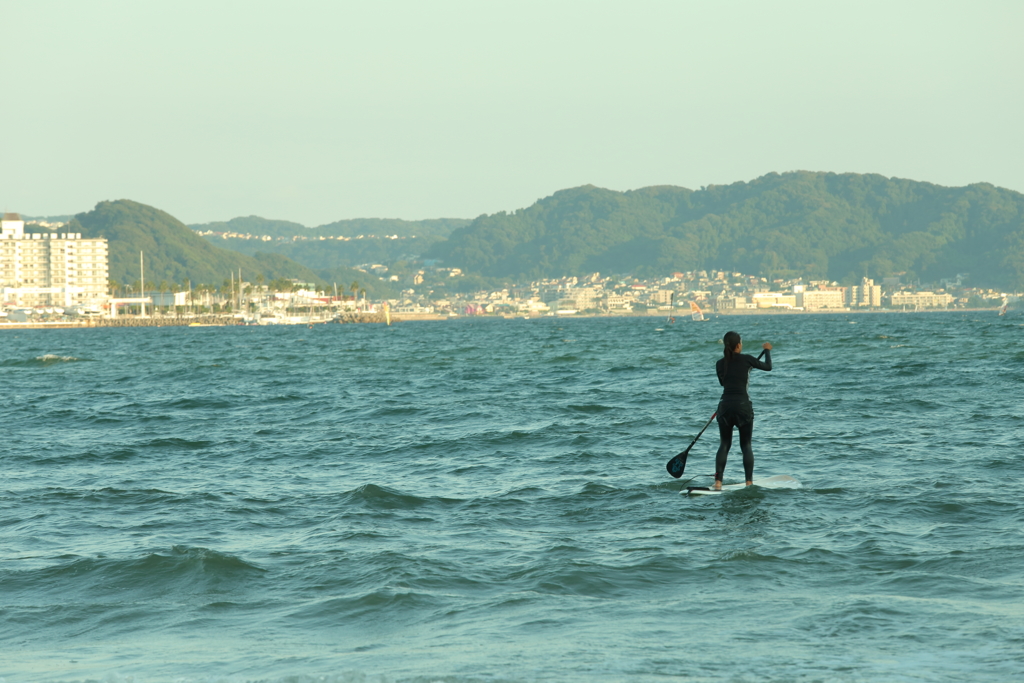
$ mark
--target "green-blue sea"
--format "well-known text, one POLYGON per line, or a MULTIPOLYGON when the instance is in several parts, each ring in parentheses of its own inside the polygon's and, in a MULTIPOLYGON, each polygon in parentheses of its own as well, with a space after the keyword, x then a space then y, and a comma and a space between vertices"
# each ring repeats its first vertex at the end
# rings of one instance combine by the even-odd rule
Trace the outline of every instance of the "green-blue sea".
MULTIPOLYGON (((1024 680, 1024 315, 1010 311, 717 317, 705 323, 660 318, 464 320, 305 327, 0 330, 0 681, 136 682, 191 681, 351 682, 680 681, 932 682, 1024 680), (751 372, 756 477, 791 474, 804 485, 791 491, 752 487, 718 496, 680 496, 687 486, 710 485, 718 436, 713 425, 692 450, 683 480, 669 478, 664 463, 687 445, 715 410, 720 391, 714 372, 724 331, 740 331, 747 352, 773 342, 773 372, 751 372)), ((735 445, 725 483, 743 480, 741 457, 735 445)))

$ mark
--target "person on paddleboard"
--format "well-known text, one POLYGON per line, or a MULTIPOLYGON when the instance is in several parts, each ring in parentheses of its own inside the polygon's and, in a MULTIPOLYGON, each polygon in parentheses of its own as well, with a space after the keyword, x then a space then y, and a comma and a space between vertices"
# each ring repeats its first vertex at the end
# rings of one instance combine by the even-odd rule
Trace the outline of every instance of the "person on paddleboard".
POLYGON ((720 432, 720 445, 716 455, 715 490, 720 490, 729 452, 732 442, 733 428, 737 428, 740 436, 740 445, 743 455, 746 485, 753 485, 754 457, 751 444, 754 419, 754 412, 747 390, 750 368, 768 371, 772 369, 771 354, 772 344, 763 343, 764 362, 750 355, 742 354, 742 341, 738 332, 730 331, 723 336, 724 357, 716 363, 717 378, 724 389, 717 412, 717 420, 720 432))

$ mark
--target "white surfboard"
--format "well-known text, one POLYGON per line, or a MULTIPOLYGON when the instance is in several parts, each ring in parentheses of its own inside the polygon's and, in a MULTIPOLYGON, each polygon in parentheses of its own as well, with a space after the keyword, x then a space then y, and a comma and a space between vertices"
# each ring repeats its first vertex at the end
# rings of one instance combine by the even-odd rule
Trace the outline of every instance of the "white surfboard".
MULTIPOLYGON (((778 489, 795 489, 802 488, 802 484, 790 475, 776 475, 771 477, 756 479, 753 480, 753 485, 765 488, 778 489)), ((746 487, 745 483, 723 485, 722 490, 707 490, 690 488, 681 491, 681 495, 720 495, 727 492, 739 490, 746 487)))

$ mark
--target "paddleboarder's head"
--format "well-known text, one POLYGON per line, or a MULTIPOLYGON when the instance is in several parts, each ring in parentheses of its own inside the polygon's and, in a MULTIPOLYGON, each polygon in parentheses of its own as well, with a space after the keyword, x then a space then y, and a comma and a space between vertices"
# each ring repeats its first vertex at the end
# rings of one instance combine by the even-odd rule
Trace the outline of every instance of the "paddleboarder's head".
POLYGON ((742 342, 740 335, 734 331, 729 331, 723 336, 724 354, 725 358, 729 359, 735 354, 740 353, 742 342))

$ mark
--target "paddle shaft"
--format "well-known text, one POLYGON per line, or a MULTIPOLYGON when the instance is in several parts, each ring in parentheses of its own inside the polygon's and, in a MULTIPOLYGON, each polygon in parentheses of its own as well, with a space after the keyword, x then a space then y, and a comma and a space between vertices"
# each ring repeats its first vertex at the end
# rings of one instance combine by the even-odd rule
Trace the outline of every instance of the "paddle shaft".
POLYGON ((700 431, 695 437, 691 443, 684 451, 684 453, 689 451, 694 445, 708 427, 717 416, 717 409, 716 411, 700 431))

